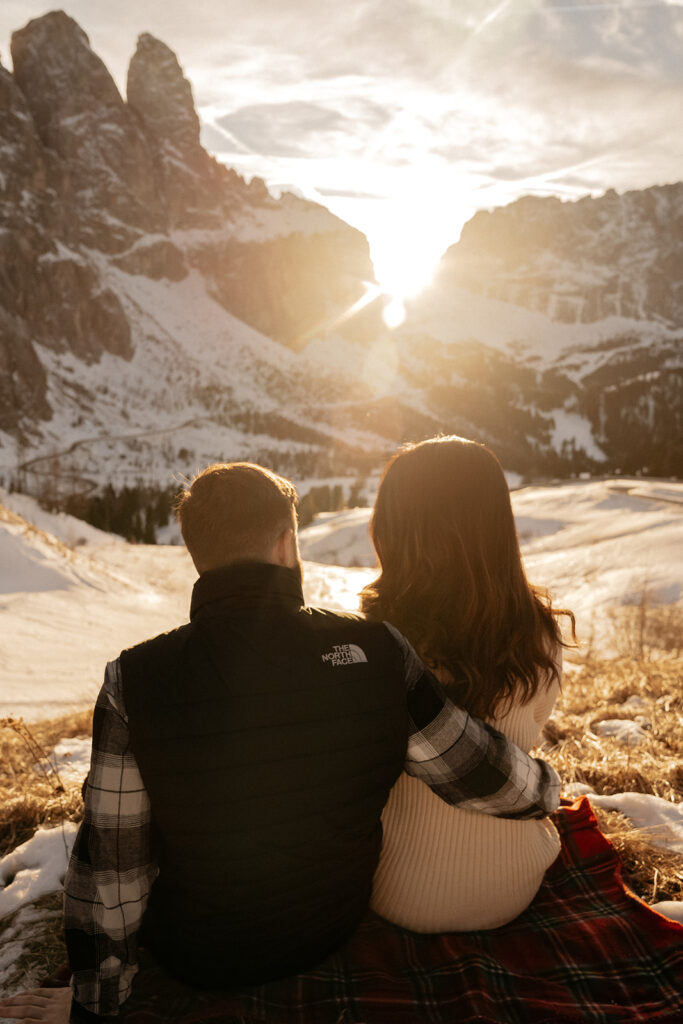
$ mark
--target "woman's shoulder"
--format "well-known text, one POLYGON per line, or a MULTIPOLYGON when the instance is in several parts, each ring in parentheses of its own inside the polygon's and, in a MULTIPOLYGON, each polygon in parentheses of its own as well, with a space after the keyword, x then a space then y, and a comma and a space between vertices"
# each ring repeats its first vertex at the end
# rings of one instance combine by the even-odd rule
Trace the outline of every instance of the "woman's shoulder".
POLYGON ((530 697, 521 686, 514 689, 510 697, 504 699, 497 707, 495 713, 489 720, 490 724, 502 731, 527 749, 534 743, 539 729, 549 718, 559 694, 562 671, 562 645, 556 642, 550 651, 553 662, 553 669, 539 669, 536 689, 530 697))

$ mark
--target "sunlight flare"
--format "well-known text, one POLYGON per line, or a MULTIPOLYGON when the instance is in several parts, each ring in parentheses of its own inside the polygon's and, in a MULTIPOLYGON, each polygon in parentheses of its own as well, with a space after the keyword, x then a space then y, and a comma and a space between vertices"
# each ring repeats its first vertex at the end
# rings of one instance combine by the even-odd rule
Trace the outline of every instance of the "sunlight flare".
POLYGON ((300 335, 296 341, 297 347, 302 347, 313 338, 321 334, 328 334, 334 331, 368 306, 381 295, 381 289, 372 282, 364 281, 363 286, 365 290, 362 296, 340 314, 318 323, 304 334, 300 335))
POLYGON ((382 315, 385 325, 390 328, 396 328, 402 325, 406 318, 405 304, 400 297, 394 297, 384 304, 382 315))

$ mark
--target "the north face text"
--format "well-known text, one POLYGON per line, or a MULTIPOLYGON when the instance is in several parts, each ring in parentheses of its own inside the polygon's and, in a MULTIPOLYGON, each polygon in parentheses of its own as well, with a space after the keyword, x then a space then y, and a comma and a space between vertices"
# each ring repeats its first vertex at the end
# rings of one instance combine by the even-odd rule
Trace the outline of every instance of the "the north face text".
POLYGON ((331 651, 322 655, 322 661, 335 666, 347 665, 357 663, 367 662, 367 657, 364 651, 358 646, 354 644, 339 644, 333 646, 331 651))

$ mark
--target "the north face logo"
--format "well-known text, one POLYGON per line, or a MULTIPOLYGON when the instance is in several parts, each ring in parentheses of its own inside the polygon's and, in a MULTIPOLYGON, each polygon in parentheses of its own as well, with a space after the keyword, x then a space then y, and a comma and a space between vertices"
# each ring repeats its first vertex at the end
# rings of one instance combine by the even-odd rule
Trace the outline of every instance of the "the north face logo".
POLYGON ((354 644, 341 644, 335 645, 331 651, 322 655, 322 661, 335 666, 347 665, 357 663, 362 663, 368 661, 366 654, 360 647, 354 644))

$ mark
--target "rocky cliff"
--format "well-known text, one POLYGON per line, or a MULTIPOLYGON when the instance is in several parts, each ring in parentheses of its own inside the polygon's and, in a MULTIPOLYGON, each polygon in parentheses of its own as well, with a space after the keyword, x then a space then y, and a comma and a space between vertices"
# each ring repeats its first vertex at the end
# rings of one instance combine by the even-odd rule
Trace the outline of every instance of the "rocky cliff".
POLYGON ((30 22, 12 36, 13 75, 0 67, 0 176, 3 184, 0 212, 0 430, 16 431, 52 414, 42 351, 70 352, 82 362, 98 361, 105 352, 129 360, 137 344, 122 291, 112 286, 112 269, 154 280, 183 281, 194 269, 201 274, 211 295, 229 312, 284 344, 293 344, 360 298, 373 275, 366 239, 322 208, 288 195, 274 200, 259 180, 249 184, 214 160, 201 146, 191 88, 174 54, 163 43, 144 33, 130 64, 126 101, 77 22, 58 11, 30 22))
POLYGON ((619 195, 612 190, 598 198, 586 197, 576 202, 564 202, 552 197, 524 197, 503 208, 478 212, 464 227, 460 241, 444 255, 439 276, 440 287, 457 286, 547 314, 550 319, 570 323, 592 323, 610 316, 662 320, 680 326, 683 321, 683 182, 619 195))

